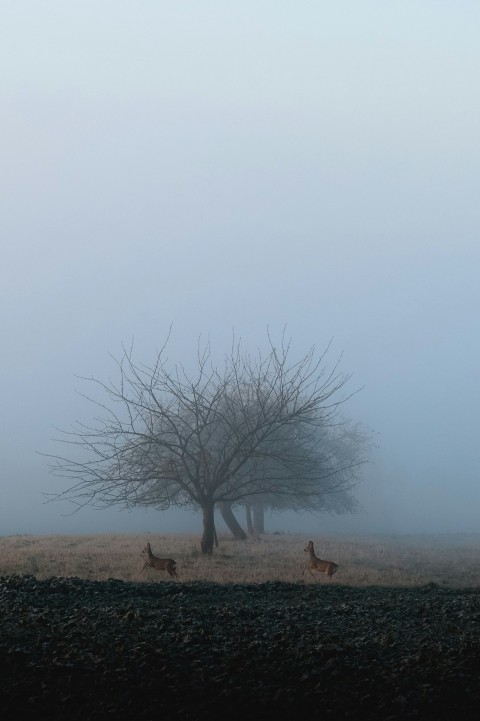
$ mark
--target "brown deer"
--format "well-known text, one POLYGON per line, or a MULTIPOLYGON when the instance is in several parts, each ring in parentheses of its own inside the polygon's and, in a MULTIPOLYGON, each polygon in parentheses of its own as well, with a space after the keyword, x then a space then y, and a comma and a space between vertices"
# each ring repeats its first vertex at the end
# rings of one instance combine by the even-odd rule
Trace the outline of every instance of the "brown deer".
POLYGON ((141 572, 147 567, 150 567, 157 570, 166 570, 170 576, 174 577, 177 576, 176 569, 176 561, 170 558, 160 558, 153 555, 149 541, 146 545, 141 554, 147 556, 142 567, 141 572))
POLYGON ((308 545, 305 547, 304 552, 309 554, 309 556, 302 573, 302 577, 307 567, 311 575, 314 575, 312 571, 317 571, 325 573, 328 577, 332 577, 334 573, 338 570, 338 566, 335 562, 323 560, 315 555, 313 542, 309 541, 308 545))

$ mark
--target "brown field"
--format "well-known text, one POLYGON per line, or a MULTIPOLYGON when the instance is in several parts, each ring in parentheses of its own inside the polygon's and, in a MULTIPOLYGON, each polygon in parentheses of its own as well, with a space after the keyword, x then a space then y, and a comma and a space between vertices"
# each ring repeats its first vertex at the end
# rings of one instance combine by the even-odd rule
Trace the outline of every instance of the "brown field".
POLYGON ((480 586, 480 534, 357 537, 351 536, 314 537, 292 534, 266 534, 258 541, 239 542, 227 537, 219 537, 219 545, 212 556, 203 556, 200 551, 200 538, 196 535, 166 535, 146 533, 136 534, 13 536, 0 537, 0 576, 17 575, 31 575, 41 580, 53 577, 75 577, 85 580, 109 580, 160 582, 182 582, 204 581, 223 584, 277 582, 316 584, 323 583, 353 586, 416 587, 431 583, 452 588, 480 586), (313 578, 308 572, 302 573, 306 560, 304 549, 308 540, 314 540, 316 556, 337 562, 339 569, 334 578, 328 579, 321 574, 313 578), (143 557, 140 553, 148 540, 156 556, 173 558, 177 563, 178 579, 171 579, 165 572, 147 569, 142 573, 143 557))
POLYGON ((0 538, 0 714, 7 719, 69 721, 149 721, 160 718, 183 721, 209 721, 217 717, 240 721, 250 717, 264 721, 276 721, 286 715, 318 721, 328 718, 355 721, 450 721, 477 718, 480 697, 480 536, 310 537, 299 535, 265 535, 260 542, 236 542, 224 537, 211 557, 201 556, 198 536, 127 534, 78 536, 12 536, 0 538), (301 574, 307 557, 303 550, 308 540, 313 540, 317 555, 340 564, 332 579, 301 574), (151 568, 140 574, 144 558, 141 552, 148 539, 156 556, 172 556, 178 563, 178 579, 151 568))

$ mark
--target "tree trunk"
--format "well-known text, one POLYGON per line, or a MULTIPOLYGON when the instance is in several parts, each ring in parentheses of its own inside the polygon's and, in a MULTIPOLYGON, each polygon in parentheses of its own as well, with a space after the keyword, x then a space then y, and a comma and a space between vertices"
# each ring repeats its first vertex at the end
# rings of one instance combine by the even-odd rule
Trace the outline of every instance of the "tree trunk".
POLYGON ((233 513, 231 508, 231 504, 226 502, 220 502, 218 506, 224 521, 236 540, 246 540, 247 536, 241 527, 233 513))
POLYGON ((246 518, 247 530, 249 537, 255 537, 255 532, 252 519, 252 504, 248 500, 245 504, 246 518))
POLYGON ((253 503, 253 522, 255 537, 265 533, 264 524, 264 509, 263 504, 259 503, 253 503))
POLYGON ((203 535, 201 541, 201 550, 203 554, 213 554, 213 548, 216 537, 216 533, 214 521, 214 504, 211 503, 202 507, 203 519, 203 535))

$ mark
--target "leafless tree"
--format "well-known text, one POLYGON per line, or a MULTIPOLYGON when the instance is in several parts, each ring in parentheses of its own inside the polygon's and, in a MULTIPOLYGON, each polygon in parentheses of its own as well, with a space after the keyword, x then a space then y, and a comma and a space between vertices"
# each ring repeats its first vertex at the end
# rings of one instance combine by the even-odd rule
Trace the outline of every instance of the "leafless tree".
MULTIPOLYGON (((289 434, 283 442, 301 445, 305 454, 305 443, 308 455, 315 454, 320 472, 311 494, 304 492, 301 478, 297 479, 299 486, 297 495, 259 494, 243 499, 234 507, 244 509, 247 533, 243 529, 237 520, 231 505, 222 504, 221 510, 224 521, 236 539, 244 539, 248 536, 259 537, 264 531, 264 517, 265 511, 273 512, 294 511, 299 513, 306 512, 337 514, 354 512, 357 507, 357 502, 352 492, 360 481, 362 471, 368 460, 369 451, 373 445, 373 433, 358 423, 340 419, 332 426, 305 430, 304 424, 298 424, 295 435, 289 434)), ((269 464, 277 461, 269 459, 269 464)), ((311 483, 307 486, 311 489, 311 483)))
POLYGON ((324 454, 311 441, 319 431, 335 425, 338 407, 347 400, 344 388, 350 377, 339 371, 339 358, 329 370, 325 361, 331 345, 318 355, 314 346, 300 360, 292 360, 291 343, 283 336, 277 348, 267 332, 267 350, 251 357, 235 340, 220 365, 213 362, 209 344, 198 343, 194 372, 189 372, 180 364, 171 366, 165 357, 166 343, 157 354, 153 365, 143 365, 134 360, 132 348, 124 350, 117 364, 118 380, 105 382, 92 378, 82 379, 93 384, 96 391, 84 396, 96 405, 99 414, 91 426, 77 423, 55 440, 66 444, 68 450, 62 455, 49 455, 52 473, 70 481, 67 490, 53 494, 53 499, 68 499, 79 506, 90 505, 101 508, 119 505, 126 508, 147 507, 163 510, 173 507, 194 507, 201 510, 203 517, 202 553, 212 554, 215 538, 214 511, 216 504, 238 504, 242 499, 268 495, 286 499, 313 498, 321 483, 331 475, 331 486, 343 485, 325 464, 324 454))

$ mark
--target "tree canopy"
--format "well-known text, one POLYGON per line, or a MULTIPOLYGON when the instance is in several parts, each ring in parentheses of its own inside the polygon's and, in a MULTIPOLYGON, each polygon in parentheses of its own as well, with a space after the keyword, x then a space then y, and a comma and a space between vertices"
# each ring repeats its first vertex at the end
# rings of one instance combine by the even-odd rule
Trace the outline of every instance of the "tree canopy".
POLYGON ((92 425, 76 424, 58 440, 68 445, 68 454, 52 456, 52 472, 71 482, 68 489, 53 496, 68 499, 79 505, 138 507, 151 507, 161 510, 190 506, 200 509, 203 515, 202 552, 212 553, 215 535, 214 514, 215 504, 233 504, 257 497, 287 508, 315 506, 328 493, 346 494, 352 485, 352 476, 345 470, 354 468, 359 459, 334 450, 334 429, 342 428, 337 413, 349 396, 344 389, 350 378, 339 370, 339 360, 328 370, 326 363, 329 346, 318 355, 314 346, 298 360, 292 359, 291 344, 283 336, 278 348, 267 333, 267 350, 253 356, 245 352, 240 342, 234 343, 221 364, 214 364, 209 344, 198 343, 194 371, 187 371, 182 364, 170 365, 165 356, 166 342, 151 365, 140 364, 134 359, 133 350, 124 348, 120 359, 115 361, 118 373, 117 381, 104 382, 94 378, 85 379, 101 391, 101 401, 96 395, 87 395, 100 413, 92 425), (330 442, 318 442, 322 436, 330 442))

